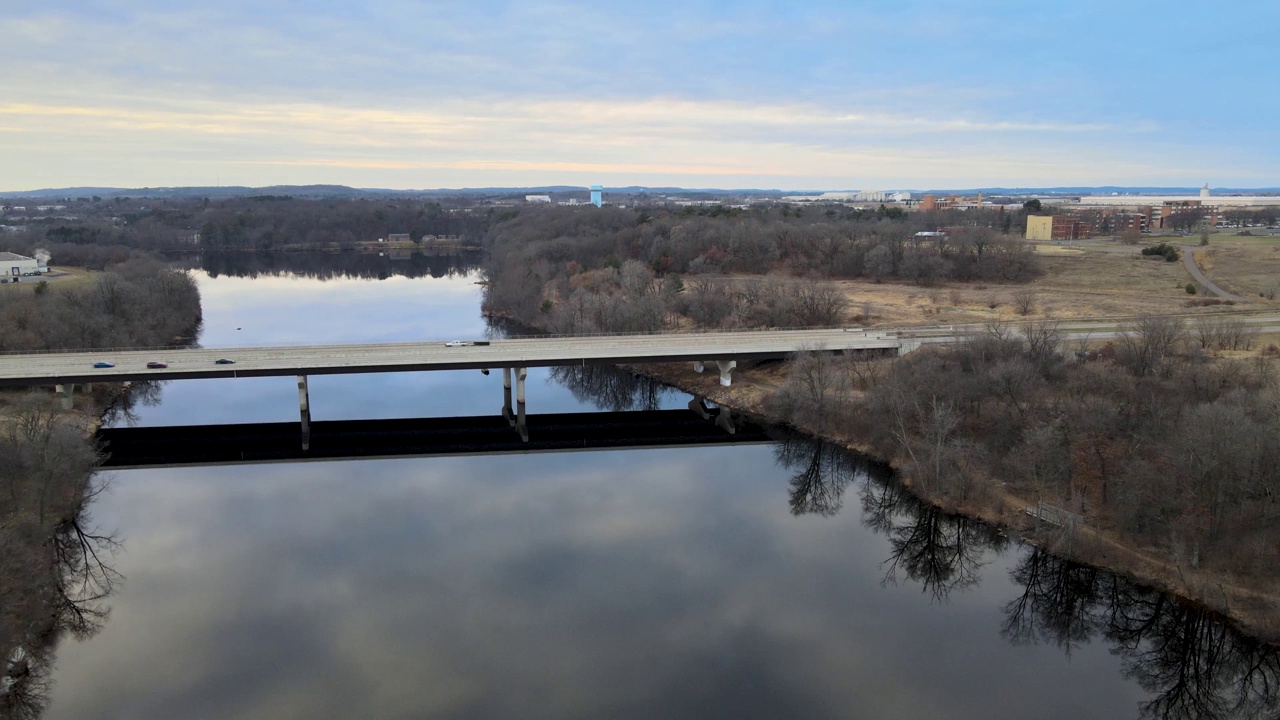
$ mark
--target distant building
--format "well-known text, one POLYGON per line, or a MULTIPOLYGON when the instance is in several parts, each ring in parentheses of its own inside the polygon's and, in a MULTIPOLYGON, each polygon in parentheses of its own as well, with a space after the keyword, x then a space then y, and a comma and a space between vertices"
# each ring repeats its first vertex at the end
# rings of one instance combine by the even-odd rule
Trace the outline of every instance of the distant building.
POLYGON ((1201 188, 1200 193, 1200 198, 1206 198, 1210 197, 1210 192, 1208 183, 1204 183, 1206 184, 1201 188))
POLYGON ((909 202, 911 199, 911 194, 908 192, 896 192, 889 195, 889 200, 896 202, 909 202))
POLYGON ((411 235, 408 233, 391 233, 386 237, 387 242, 396 243, 398 242, 403 243, 411 242, 411 235))
POLYGON ((882 191, 860 191, 854 195, 853 200, 867 202, 883 202, 887 200, 887 193, 882 191))
POLYGON ((600 185, 592 185, 590 189, 591 193, 590 198, 590 202, 597 207, 602 207, 602 197, 603 187, 600 185))
POLYGON ((550 195, 525 195, 525 201, 529 203, 541 203, 550 204, 552 201, 550 195))
POLYGON ((10 252, 0 252, 0 276, 11 278, 41 274, 40 262, 35 259, 10 252))
POLYGON ((958 195, 950 195, 940 198, 933 194, 925 194, 920 202, 918 209, 922 211, 945 210, 962 210, 981 209, 984 203, 982 194, 980 191, 976 197, 966 197, 958 195))
POLYGON ((1061 215, 1046 216, 1028 215, 1025 239, 1046 241, 1078 239, 1092 237, 1093 229, 1092 224, 1071 216, 1061 215))

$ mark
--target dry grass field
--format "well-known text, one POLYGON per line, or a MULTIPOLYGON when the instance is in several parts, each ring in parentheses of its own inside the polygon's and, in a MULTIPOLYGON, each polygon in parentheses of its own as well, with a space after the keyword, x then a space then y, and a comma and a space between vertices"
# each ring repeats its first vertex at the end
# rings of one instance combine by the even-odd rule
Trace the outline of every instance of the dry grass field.
MULTIPOLYGON (((952 283, 931 287, 889 282, 842 281, 838 283, 849 299, 851 321, 879 325, 899 325, 980 322, 993 320, 1016 321, 1025 317, 1069 319, 1091 317, 1129 317, 1147 314, 1198 314, 1275 306, 1259 301, 1259 307, 1235 306, 1187 307, 1187 301, 1202 298, 1189 296, 1184 288, 1191 279, 1182 263, 1138 255, 1135 250, 1110 246, 1103 249, 1041 245, 1037 249, 1045 275, 1028 284, 994 284, 952 283), (1029 292, 1035 297, 1029 315, 1020 314, 1019 296, 1029 292)), ((1247 253, 1270 251, 1250 248, 1247 253)))
POLYGON ((1196 257, 1201 267, 1209 277, 1223 288, 1263 305, 1278 305, 1259 295, 1265 292, 1274 290, 1276 298, 1280 298, 1280 238, 1224 238, 1211 242, 1211 246, 1197 250, 1196 257))
MULTIPOLYGON (((1189 301, 1205 299, 1203 295, 1189 296, 1186 286, 1192 279, 1182 264, 1136 254, 1138 249, 1101 242, 1082 246, 1037 245, 1044 274, 1030 283, 943 283, 931 288, 907 283, 856 281, 838 281, 850 304, 850 322, 881 325, 967 323, 1034 318, 1123 318, 1151 314, 1212 314, 1227 311, 1280 309, 1280 301, 1266 301, 1257 295, 1264 282, 1280 283, 1280 240, 1234 243, 1224 237, 1209 247, 1203 269, 1217 282, 1252 301, 1247 305, 1189 306, 1189 301), (1018 300, 1029 291, 1034 297, 1029 315, 1021 315, 1018 300)), ((1262 238, 1239 238, 1246 241, 1256 241, 1262 238)))

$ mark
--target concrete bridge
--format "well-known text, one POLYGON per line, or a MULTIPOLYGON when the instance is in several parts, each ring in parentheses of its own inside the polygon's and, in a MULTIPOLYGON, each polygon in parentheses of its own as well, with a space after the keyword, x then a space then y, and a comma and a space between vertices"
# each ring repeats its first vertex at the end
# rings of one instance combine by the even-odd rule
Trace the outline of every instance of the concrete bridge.
POLYGON ((65 406, 70 407, 75 386, 102 382, 147 381, 284 376, 296 376, 304 437, 310 426, 308 375, 404 372, 471 369, 503 371, 504 413, 513 426, 525 428, 525 379, 529 367, 656 362, 692 361, 697 372, 714 368, 722 385, 729 386, 738 361, 782 358, 798 351, 816 349, 835 351, 889 350, 901 353, 919 346, 920 340, 902 337, 894 332, 836 329, 567 337, 547 337, 444 342, 203 349, 114 350, 0 355, 0 386, 54 386, 65 406), (95 363, 111 363, 113 367, 94 367, 95 363), (148 368, 148 363, 161 363, 165 366, 148 368), (516 401, 512 403, 513 375, 516 401))

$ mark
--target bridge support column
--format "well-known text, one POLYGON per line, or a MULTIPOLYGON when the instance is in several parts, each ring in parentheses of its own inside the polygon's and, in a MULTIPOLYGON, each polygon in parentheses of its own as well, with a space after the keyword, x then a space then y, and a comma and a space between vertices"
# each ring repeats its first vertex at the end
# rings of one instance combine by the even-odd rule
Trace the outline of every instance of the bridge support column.
POLYGON ((904 355, 921 347, 921 341, 917 339, 900 339, 897 350, 897 354, 900 356, 904 355))
POLYGON ((528 442, 528 433, 526 419, 526 388, 527 368, 520 367, 515 369, 516 379, 516 407, 517 411, 516 422, 516 427, 521 437, 522 441, 528 442))
MULTIPOLYGON (((732 360, 716 360, 715 363, 719 371, 721 385, 727 387, 731 386, 731 373, 736 367, 736 361, 732 360)), ((693 367, 694 371, 698 373, 704 372, 706 368, 706 363, 699 361, 695 361, 693 367)))
POLYGON ((75 387, 74 383, 68 384, 59 384, 55 385, 55 393, 60 401, 61 408, 65 410, 69 410, 73 408, 73 395, 75 387))
POLYGON ((503 409, 502 414, 509 424, 514 426, 514 421, 512 401, 511 367, 502 367, 503 377, 503 409))
POLYGON ((300 418, 302 434, 302 448, 305 450, 309 449, 309 434, 311 418, 309 403, 309 397, 308 378, 304 375, 297 375, 297 382, 300 410, 300 418))
POLYGON ((736 367, 736 361, 731 360, 727 361, 722 360, 716 361, 720 374, 720 385, 727 387, 731 386, 731 373, 736 367))

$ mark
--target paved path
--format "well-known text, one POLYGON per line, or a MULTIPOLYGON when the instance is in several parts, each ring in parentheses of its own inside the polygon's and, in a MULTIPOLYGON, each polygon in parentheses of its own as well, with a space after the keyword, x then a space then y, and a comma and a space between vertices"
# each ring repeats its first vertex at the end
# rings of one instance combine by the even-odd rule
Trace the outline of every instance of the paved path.
POLYGON ((1184 265, 1197 282, 1220 298, 1240 302, 1249 302, 1246 298, 1228 292, 1217 285, 1205 275, 1194 259, 1195 246, 1181 246, 1184 265))

